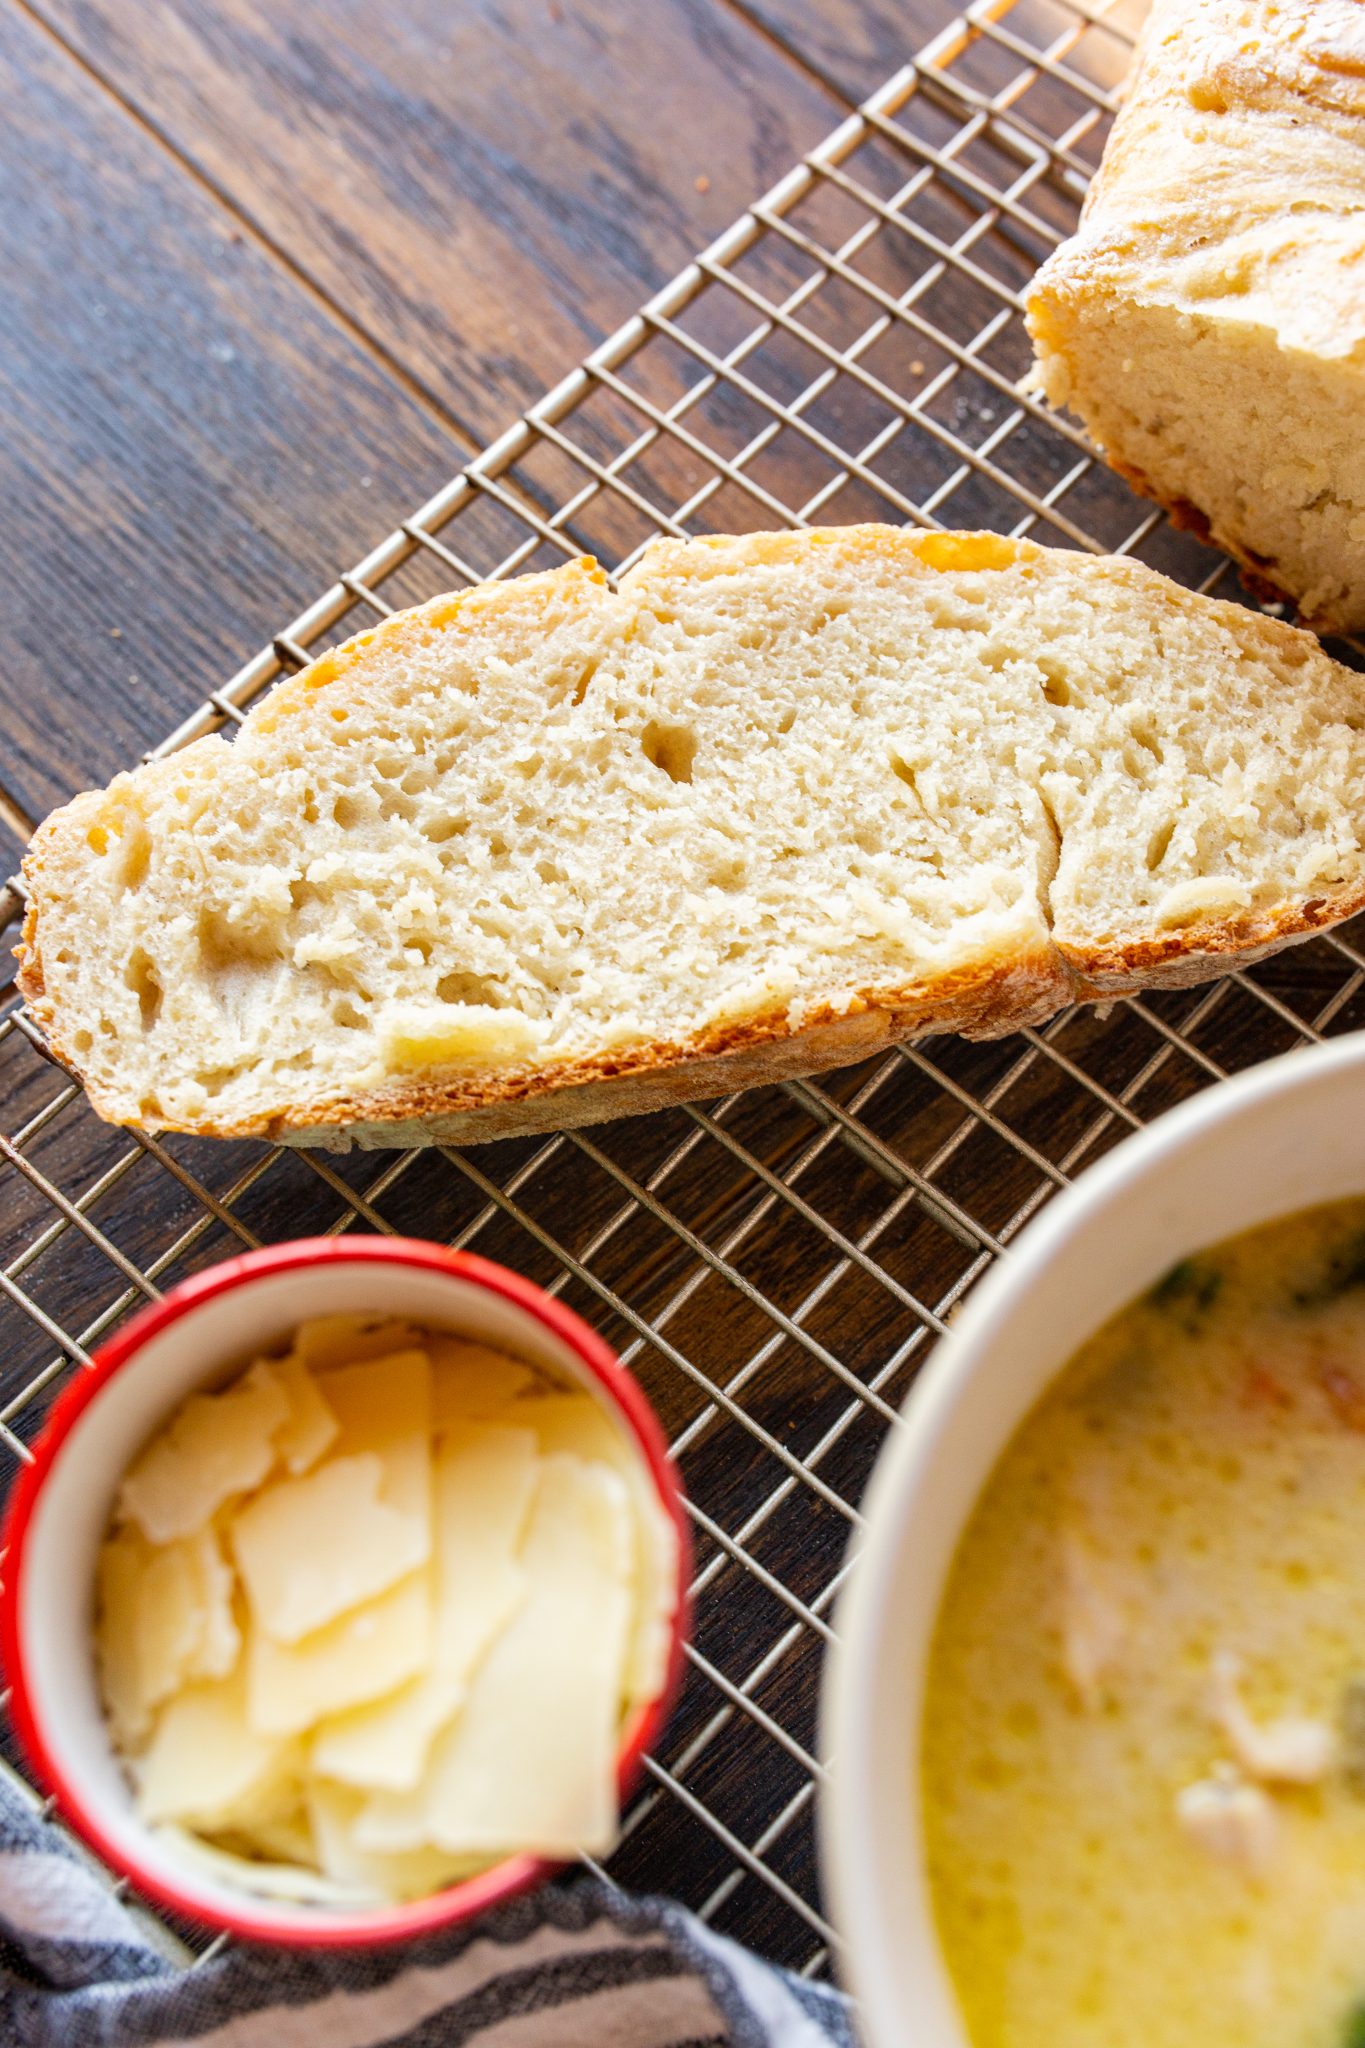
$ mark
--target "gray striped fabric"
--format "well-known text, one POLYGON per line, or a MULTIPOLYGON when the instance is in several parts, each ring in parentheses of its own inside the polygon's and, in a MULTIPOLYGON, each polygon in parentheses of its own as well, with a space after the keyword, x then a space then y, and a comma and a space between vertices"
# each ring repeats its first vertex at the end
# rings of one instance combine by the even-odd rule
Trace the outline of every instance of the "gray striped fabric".
POLYGON ((11 2048, 311 2048, 705 2048, 856 2048, 847 2006, 838 1993, 772 1969, 666 1900, 633 1899, 589 1879, 559 1884, 489 1914, 477 1925, 394 1949, 336 1954, 239 1946, 187 1970, 157 1925, 117 1899, 66 1836, 27 1807, 13 1787, 0 1781, 0 2041, 11 2048))

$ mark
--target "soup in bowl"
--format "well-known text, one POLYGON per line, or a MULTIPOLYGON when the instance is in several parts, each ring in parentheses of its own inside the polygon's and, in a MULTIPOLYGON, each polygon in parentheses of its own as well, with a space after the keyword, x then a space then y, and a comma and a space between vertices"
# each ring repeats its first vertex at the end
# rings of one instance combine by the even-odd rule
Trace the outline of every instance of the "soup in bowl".
POLYGON ((1277 1063, 1188 1105, 1120 1149, 1059 1202, 990 1279, 928 1369, 869 1494, 867 1540, 845 1611, 826 1704, 833 1787, 823 1819, 829 1878, 869 2039, 885 2048, 1359 2048, 1365 2041, 1365 1211, 1365 1045, 1352 1041, 1277 1063))

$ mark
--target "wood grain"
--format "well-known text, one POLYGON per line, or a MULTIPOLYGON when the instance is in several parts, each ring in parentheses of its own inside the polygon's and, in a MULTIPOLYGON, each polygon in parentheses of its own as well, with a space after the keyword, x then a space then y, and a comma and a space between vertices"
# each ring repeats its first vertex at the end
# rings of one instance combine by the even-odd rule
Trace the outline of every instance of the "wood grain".
POLYGON ((908 6, 895 0, 823 0, 813 7, 808 0, 745 0, 745 11, 851 104, 862 101, 964 10, 957 0, 912 0, 908 6))
POLYGON ((843 110, 725 0, 528 0, 410 0, 382 9, 362 0, 169 0, 37 0, 44 15, 86 60, 287 255, 481 441, 502 428, 828 130, 843 110))
POLYGON ((31 816, 135 760, 324 584, 456 467, 466 452, 103 91, 44 30, 10 8, 0 14, 0 234, 5 284, 0 300, 0 527, 5 561, 0 716, 5 742, 0 782, 31 816))

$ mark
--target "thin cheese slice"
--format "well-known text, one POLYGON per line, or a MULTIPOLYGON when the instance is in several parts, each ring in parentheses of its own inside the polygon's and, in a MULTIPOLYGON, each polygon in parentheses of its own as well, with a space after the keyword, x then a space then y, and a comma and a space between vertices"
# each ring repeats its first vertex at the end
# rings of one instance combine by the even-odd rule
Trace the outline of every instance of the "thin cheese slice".
POLYGON ((160 1704, 190 1678, 222 1678, 235 1666, 241 1638, 232 1611, 233 1575, 221 1552, 216 1531, 211 1525, 187 1540, 148 1551, 137 1597, 136 1630, 139 1676, 144 1700, 150 1708, 160 1704))
POLYGON ((135 1530, 123 1530, 102 1544, 97 1563, 97 1592, 98 1614, 96 1649, 102 1696, 116 1743, 123 1750, 137 1750, 151 1728, 151 1715, 141 1680, 137 1631, 137 1607, 148 1548, 135 1530))
POLYGON ((210 1830, 235 1824, 249 1825, 253 1817, 280 1807, 300 1760, 297 1746, 260 1736, 247 1725, 245 1674, 240 1670, 227 1679, 188 1686, 165 1706, 138 1772, 138 1812, 145 1822, 173 1821, 210 1830))
POLYGON ((536 1479, 537 1447, 532 1431, 467 1422, 451 1431, 435 1466, 435 1544, 437 1588, 432 1662, 426 1672, 391 1696, 320 1723, 312 1750, 312 1767, 327 1777, 368 1789, 407 1790, 418 1784, 432 1740, 460 1707, 476 1664, 525 1598, 526 1578, 515 1557, 536 1479))
POLYGON ((529 1581, 526 1603, 483 1660, 457 1719, 436 1739, 423 1779, 413 1793, 372 1795, 357 1815, 355 1840, 362 1849, 401 1850, 428 1841, 455 1854, 529 1851, 554 1856, 609 1849, 616 1829, 615 1757, 630 1612, 634 1530, 627 1488, 613 1471, 558 1454, 543 1461, 521 1558, 529 1581))
POLYGON ((431 1366, 425 1350, 414 1347, 322 1373, 318 1382, 322 1395, 339 1422, 339 1433, 335 1448, 339 1454, 371 1449, 388 1441, 431 1433, 431 1366))
POLYGON ((292 1644, 383 1591, 427 1561, 431 1546, 430 1513, 398 1507, 379 1495, 387 1474, 384 1460, 373 1451, 330 1460, 303 1477, 280 1481, 244 1507, 231 1524, 232 1549, 257 1628, 281 1644, 292 1644))
POLYGON ((260 1737, 279 1737, 307 1731, 327 1714, 383 1696, 404 1684, 425 1668, 431 1652, 433 1606, 429 1571, 414 1572, 374 1600, 353 1608, 302 1640, 285 1645, 253 1627, 247 1642, 247 1715, 251 1729, 260 1737))
POLYGON ((436 1335, 427 1345, 432 1369, 432 1422, 438 1433, 466 1420, 492 1420, 508 1402, 532 1387, 535 1378, 530 1367, 484 1345, 449 1335, 436 1335))
POLYGON ((522 1399, 501 1412, 501 1421, 535 1429, 543 1454, 563 1453, 610 1464, 628 1486, 635 1518, 635 1594, 625 1685, 626 1699, 633 1704, 657 1698, 665 1681, 671 1644, 671 1625, 677 1602, 678 1544, 676 1528, 663 1510, 639 1451, 601 1404, 586 1394, 564 1393, 522 1399))
POLYGON ((234 1609, 235 1573, 224 1554, 219 1528, 211 1524, 191 1539, 202 1620, 199 1642, 190 1666, 190 1676, 204 1678, 225 1678, 235 1667, 241 1646, 241 1634, 234 1609))
POLYGON ((180 1687, 199 1648, 203 1621, 197 1604, 198 1580, 190 1540, 149 1550, 138 1590, 135 1620, 138 1672, 144 1701, 149 1708, 157 1707, 180 1687))
POLYGON ((362 1796, 346 1787, 314 1778, 308 1789, 308 1810, 320 1865, 330 1880, 362 1889, 379 1899, 403 1899, 428 1896, 487 1867, 490 1858, 452 1856, 449 1852, 424 1846, 402 1854, 381 1854, 362 1850, 355 1841, 354 1827, 362 1796))
POLYGON ((340 1426, 333 1448, 335 1456, 371 1452, 380 1456, 384 1471, 380 1498, 403 1513, 429 1520, 431 1509, 431 1368, 425 1351, 414 1348, 323 1374, 319 1385, 340 1426))
POLYGON ((100 1610, 98 1644, 102 1686, 111 1721, 120 1740, 136 1747, 148 1732, 153 1711, 190 1679, 226 1677, 236 1662, 241 1641, 232 1610, 233 1576, 220 1551, 216 1530, 210 1525, 193 1537, 162 1547, 149 1545, 134 1528, 121 1531, 102 1547, 98 1570, 100 1610))
POLYGON ((275 1434, 276 1452, 292 1475, 307 1472, 329 1448, 339 1434, 340 1424, 309 1370, 295 1354, 274 1362, 273 1368, 289 1404, 289 1415, 275 1434))
POLYGON ((153 1833, 185 1864, 213 1880, 234 1889, 267 1898, 328 1906, 358 1908, 373 1904, 379 1896, 372 1888, 337 1882, 298 1862, 255 1858, 221 1847, 171 1823, 154 1828, 153 1833))
POLYGON ((167 1543, 196 1534, 228 1499, 257 1487, 275 1464, 274 1434, 289 1417, 289 1401, 270 1364, 259 1360, 242 1378, 220 1393, 191 1395, 165 1430, 153 1439, 126 1474, 119 1496, 119 1510, 153 1543, 167 1543))
POLYGON ((298 1326, 291 1353, 311 1373, 322 1373, 339 1366, 379 1358, 419 1345, 422 1340, 420 1329, 403 1319, 360 1314, 336 1314, 313 1319, 298 1326))
MULTIPOLYGON (((221 1846, 232 1852, 275 1863, 317 1865, 316 1849, 305 1807, 301 1803, 290 1810, 256 1816, 248 1827, 223 1830, 221 1846)), ((296 1788, 302 1800, 302 1783, 296 1788)))

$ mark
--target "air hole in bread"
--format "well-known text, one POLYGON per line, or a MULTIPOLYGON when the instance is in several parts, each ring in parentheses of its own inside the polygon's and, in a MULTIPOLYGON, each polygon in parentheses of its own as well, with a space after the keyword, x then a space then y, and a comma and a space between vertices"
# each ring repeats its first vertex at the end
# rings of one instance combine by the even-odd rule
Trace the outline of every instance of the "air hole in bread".
POLYGON ((130 893, 136 892, 146 880, 150 868, 151 850, 150 835, 139 817, 128 820, 128 827, 122 839, 118 878, 122 887, 130 893))
POLYGON ((282 956, 281 949, 284 936, 284 921, 272 913, 252 919, 249 915, 233 918, 224 910, 206 906, 199 913, 196 925, 196 939, 205 970, 214 978, 245 969, 252 970, 277 962, 282 956))
POLYGON ((349 998, 342 998, 333 1007, 330 1013, 332 1022, 337 1026, 344 1029, 364 1029, 368 1021, 366 1015, 356 1003, 349 998))
POLYGON ((130 955, 124 969, 124 983, 137 995, 141 1027, 144 1032, 151 1031, 162 1007, 163 991, 151 959, 141 947, 136 947, 130 955))
POLYGON ((1151 835, 1146 852, 1146 865, 1149 872, 1155 872, 1160 866, 1168 850, 1174 833, 1175 823, 1174 819, 1168 819, 1151 835))
POLYGON ((218 1097, 239 1076, 241 1069, 239 1065, 233 1064, 216 1067, 202 1071, 198 1078, 207 1095, 211 1097, 218 1097))
POLYGON ((434 942, 426 935, 418 935, 405 941, 405 952, 416 955, 422 965, 429 964, 434 948, 434 942))
POLYGON ((421 829, 424 835, 431 842, 440 844, 465 833, 469 827, 469 820, 463 817, 441 816, 424 822, 421 829))
POLYGON ((895 750, 890 750, 887 756, 888 764, 896 777, 911 790, 918 800, 919 792, 915 772, 895 750))
POLYGON ((584 664, 572 684, 570 692, 574 705, 581 704, 598 669, 599 662, 594 658, 584 664))
POLYGON ((708 873, 707 879, 710 885, 729 893, 737 892, 745 886, 748 876, 748 864, 740 854, 729 859, 717 862, 708 873))
POLYGON ((782 712, 776 723, 775 730, 778 735, 784 736, 791 731, 795 723, 797 714, 795 706, 790 706, 782 712))
POLYGON ((366 819, 369 813, 368 803, 361 797, 352 793, 342 793, 333 802, 333 820, 344 831, 356 830, 366 819))
POLYGON ((1045 659, 1038 664, 1043 678, 1042 687, 1044 696, 1049 703, 1061 707, 1069 705, 1072 701, 1072 694, 1069 682, 1061 666, 1045 659))
POLYGON ((690 726, 665 724, 659 721, 649 721, 641 735, 641 745, 647 759, 676 783, 690 783, 697 746, 696 734, 690 726))
POLYGON ((489 978, 465 971, 454 971, 442 977, 438 983, 436 992, 439 1000, 448 1004, 480 1005, 493 1008, 509 1007, 509 1000, 499 986, 489 978))

